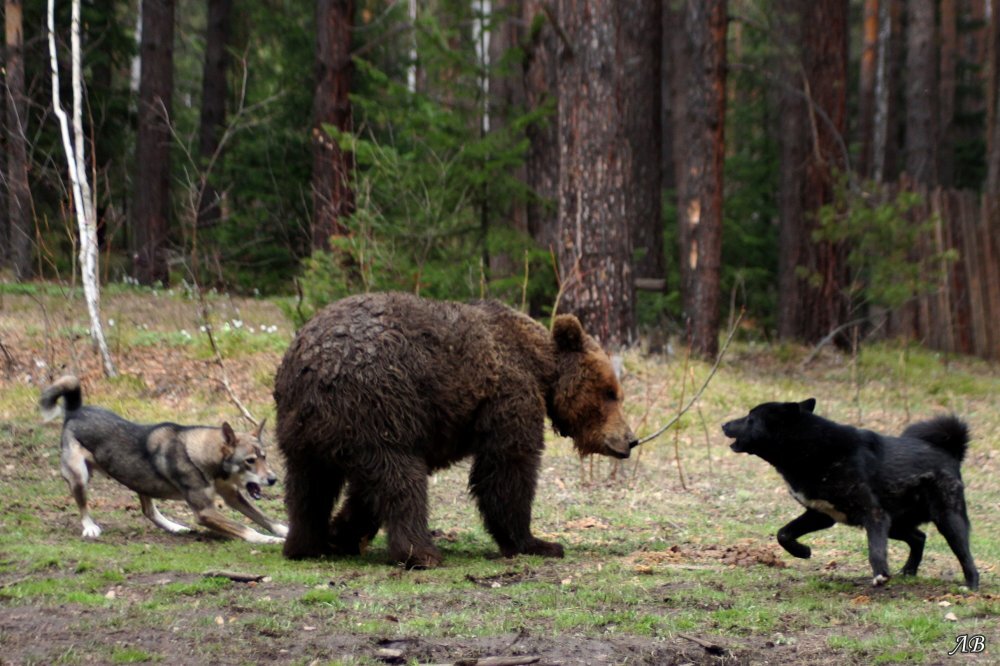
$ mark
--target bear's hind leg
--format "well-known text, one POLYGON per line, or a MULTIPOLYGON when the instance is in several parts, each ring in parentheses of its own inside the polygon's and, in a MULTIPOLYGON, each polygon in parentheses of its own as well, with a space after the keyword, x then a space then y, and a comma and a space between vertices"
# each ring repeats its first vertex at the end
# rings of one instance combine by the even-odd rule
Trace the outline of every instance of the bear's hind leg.
POLYGON ((362 483, 349 482, 346 499, 330 526, 330 542, 338 553, 348 555, 357 555, 363 553, 368 544, 376 535, 381 525, 381 521, 374 508, 373 499, 368 492, 364 492, 362 483))
POLYGON ((469 483, 471 493, 475 496, 486 528, 496 541, 504 558, 525 554, 560 558, 565 555, 561 544, 541 540, 533 536, 530 528, 531 512, 540 460, 539 452, 503 456, 483 454, 477 455, 472 466, 469 483))
POLYGON ((290 559, 299 559, 326 556, 333 552, 329 539, 330 519, 333 507, 339 497, 344 481, 344 474, 338 467, 324 466, 314 459, 306 461, 298 461, 291 457, 286 457, 285 502, 289 524, 289 529, 283 548, 283 555, 290 559))
POLYGON ((427 487, 428 471, 426 463, 416 456, 394 453, 383 450, 379 458, 378 469, 362 470, 352 475, 351 484, 370 489, 374 512, 382 519, 387 533, 390 559, 395 562, 404 564, 408 569, 436 568, 442 561, 441 555, 433 543, 428 527, 428 510, 427 487))

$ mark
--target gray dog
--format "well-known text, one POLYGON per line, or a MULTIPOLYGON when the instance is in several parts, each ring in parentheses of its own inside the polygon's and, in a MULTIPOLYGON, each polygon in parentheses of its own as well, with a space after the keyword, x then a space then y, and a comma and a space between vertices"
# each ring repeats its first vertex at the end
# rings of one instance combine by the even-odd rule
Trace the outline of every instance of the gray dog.
POLYGON ((153 499, 183 499, 188 503, 201 525, 224 535, 241 538, 253 543, 282 543, 288 527, 265 516, 247 497, 261 498, 261 484, 273 485, 278 480, 267 464, 266 455, 260 440, 264 422, 252 433, 235 433, 227 422, 220 427, 183 426, 172 423, 141 425, 128 421, 105 409, 83 405, 79 380, 72 376, 64 376, 43 392, 39 403, 47 421, 59 415, 58 401, 63 398, 65 414, 61 442, 61 469, 79 508, 84 538, 97 538, 102 530, 90 517, 87 505, 87 484, 95 468, 138 493, 144 515, 159 527, 174 534, 188 532, 188 528, 165 518, 154 505, 153 499), (265 535, 230 519, 215 508, 216 496, 277 536, 265 535))

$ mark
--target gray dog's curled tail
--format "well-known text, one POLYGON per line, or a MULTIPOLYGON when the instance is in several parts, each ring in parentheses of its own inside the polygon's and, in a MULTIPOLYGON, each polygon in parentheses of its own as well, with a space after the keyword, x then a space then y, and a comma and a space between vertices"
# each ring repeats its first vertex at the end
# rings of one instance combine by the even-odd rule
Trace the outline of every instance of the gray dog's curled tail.
POLYGON ((953 415, 940 416, 933 419, 912 424, 903 431, 902 436, 915 438, 923 440, 940 449, 945 451, 961 462, 964 457, 969 439, 969 430, 967 424, 953 415))
POLYGON ((70 375, 65 375, 43 391, 39 401, 39 405, 45 421, 49 421, 57 417, 61 413, 58 404, 59 399, 63 397, 63 405, 66 412, 74 411, 82 407, 82 396, 80 383, 77 377, 70 375))

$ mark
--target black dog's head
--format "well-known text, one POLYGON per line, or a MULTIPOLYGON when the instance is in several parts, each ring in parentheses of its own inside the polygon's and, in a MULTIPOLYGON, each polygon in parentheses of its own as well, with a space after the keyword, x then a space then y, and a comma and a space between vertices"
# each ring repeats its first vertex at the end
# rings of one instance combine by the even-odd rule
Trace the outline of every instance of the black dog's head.
POLYGON ((725 435, 735 440, 731 445, 732 451, 758 455, 766 454, 773 441, 790 428, 794 428, 802 414, 812 414, 816 404, 814 397, 801 402, 773 402, 760 404, 752 409, 747 416, 724 423, 722 429, 725 435))

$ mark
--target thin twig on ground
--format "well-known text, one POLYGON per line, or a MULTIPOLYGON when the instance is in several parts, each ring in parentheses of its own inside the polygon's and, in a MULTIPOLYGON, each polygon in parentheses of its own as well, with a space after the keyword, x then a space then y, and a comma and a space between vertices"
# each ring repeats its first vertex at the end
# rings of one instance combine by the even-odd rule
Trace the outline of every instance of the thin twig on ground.
MULTIPOLYGON (((678 407, 682 408, 686 391, 688 374, 692 345, 690 334, 690 319, 689 321, 689 331, 688 340, 681 377, 682 381, 680 394, 678 398, 678 407)), ((679 449, 679 429, 675 429, 674 443, 674 456, 681 486, 683 490, 687 491, 679 449)))

